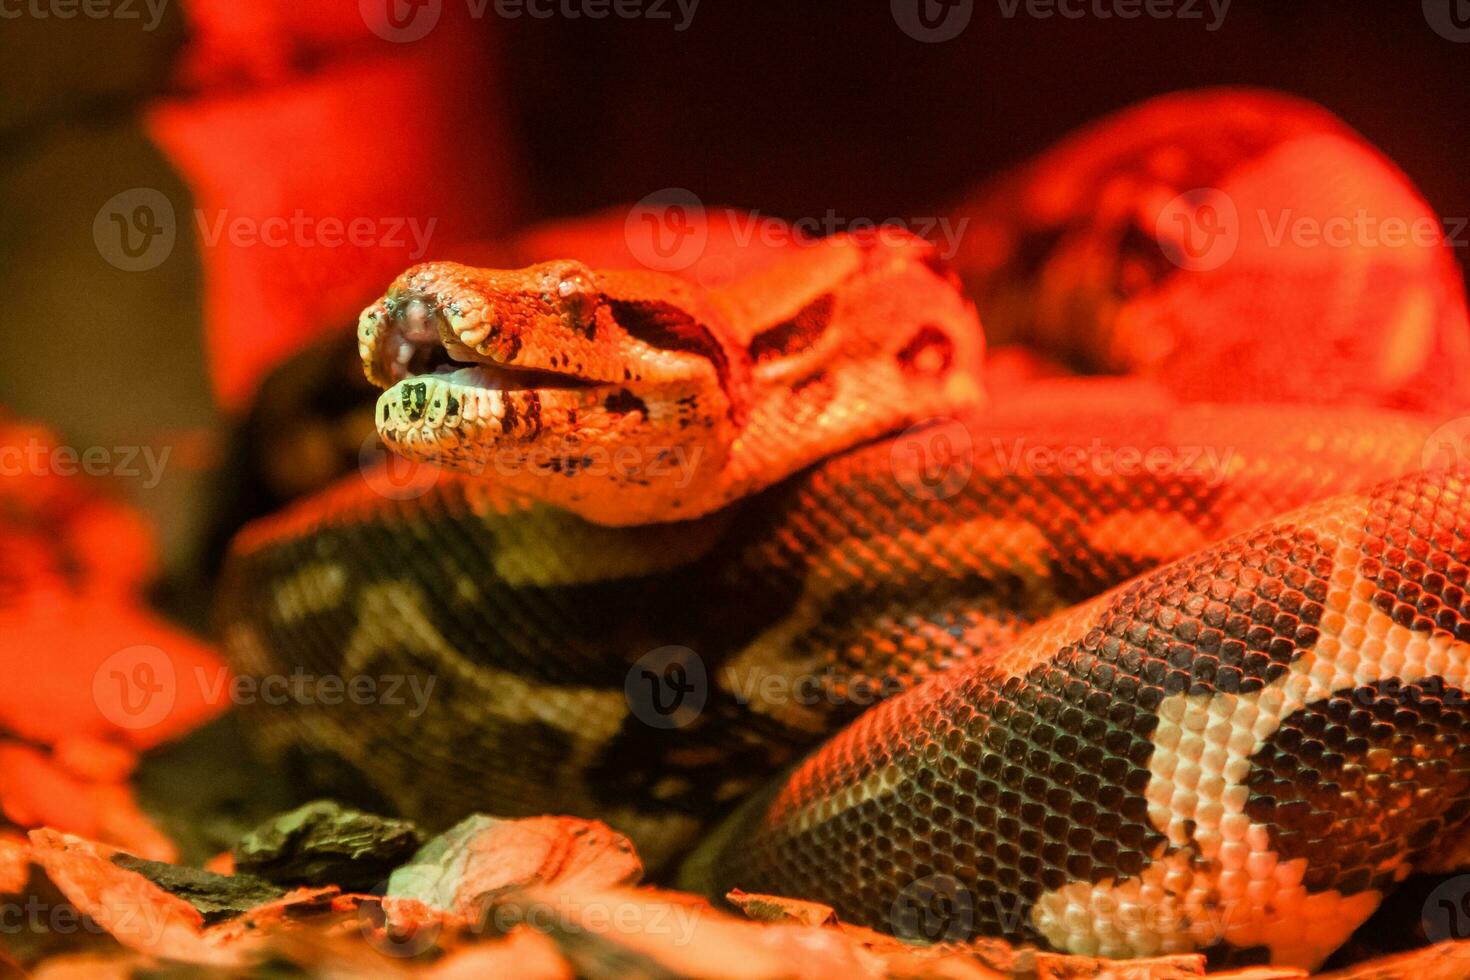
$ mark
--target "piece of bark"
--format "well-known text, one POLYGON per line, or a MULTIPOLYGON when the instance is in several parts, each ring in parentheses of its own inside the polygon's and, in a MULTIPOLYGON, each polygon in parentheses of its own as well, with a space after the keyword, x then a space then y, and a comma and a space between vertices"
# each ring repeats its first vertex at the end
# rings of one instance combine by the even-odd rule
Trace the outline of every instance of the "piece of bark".
POLYGON ((425 842, 421 831, 409 821, 378 816, 343 807, 332 801, 316 801, 270 819, 242 838, 233 851, 236 869, 276 883, 297 886, 337 885, 347 891, 373 891, 383 884, 391 872, 410 860, 425 842))
POLYGON ((602 823, 566 817, 536 817, 511 821, 475 814, 425 845, 411 860, 391 875, 385 905, 393 916, 401 903, 419 903, 464 924, 479 920, 485 899, 527 887, 554 885, 567 890, 595 888, 636 883, 642 876, 642 865, 630 841, 602 823))
POLYGON ((205 870, 147 860, 120 852, 111 856, 112 863, 119 867, 139 874, 168 893, 187 902, 199 912, 205 925, 212 925, 282 898, 287 893, 283 889, 263 879, 249 875, 224 875, 205 870))

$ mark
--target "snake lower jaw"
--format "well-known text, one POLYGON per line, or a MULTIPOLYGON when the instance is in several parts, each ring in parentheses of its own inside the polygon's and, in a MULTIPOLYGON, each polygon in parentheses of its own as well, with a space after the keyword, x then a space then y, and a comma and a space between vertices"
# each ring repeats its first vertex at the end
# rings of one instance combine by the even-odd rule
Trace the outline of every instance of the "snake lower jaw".
POLYGON ((500 378, 478 367, 405 379, 379 398, 376 422, 381 439, 395 455, 475 476, 511 492, 571 511, 595 523, 613 526, 698 516, 709 510, 725 477, 735 433, 726 402, 710 395, 701 382, 652 387, 593 384, 577 381, 558 387, 503 387, 500 378))

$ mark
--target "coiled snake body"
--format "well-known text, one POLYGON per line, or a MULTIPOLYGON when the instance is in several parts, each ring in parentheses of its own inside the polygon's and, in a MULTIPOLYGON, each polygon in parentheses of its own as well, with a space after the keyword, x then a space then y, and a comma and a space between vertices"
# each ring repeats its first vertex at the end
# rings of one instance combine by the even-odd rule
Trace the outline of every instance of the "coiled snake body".
POLYGON ((790 765, 710 839, 690 872, 705 882, 827 901, 849 920, 899 932, 935 895, 964 896, 945 936, 999 935, 1115 957, 1197 949, 1314 967, 1412 870, 1451 865, 1470 807, 1470 711, 1463 702, 1470 641, 1470 485, 1452 468, 1419 473, 1435 422, 1369 407, 1189 403, 1133 382, 1052 382, 981 404, 979 328, 958 284, 924 243, 887 234, 823 241, 724 291, 707 293, 667 277, 597 272, 569 260, 498 273, 441 264, 410 269, 364 316, 358 332, 385 442, 427 467, 407 490, 370 473, 245 531, 228 568, 220 619, 237 666, 246 673, 397 677, 427 693, 419 707, 314 700, 260 713, 265 740, 337 775, 347 770, 404 810, 441 825, 474 808, 504 814, 571 812, 601 817, 633 835, 653 865, 687 849, 713 817, 790 765))

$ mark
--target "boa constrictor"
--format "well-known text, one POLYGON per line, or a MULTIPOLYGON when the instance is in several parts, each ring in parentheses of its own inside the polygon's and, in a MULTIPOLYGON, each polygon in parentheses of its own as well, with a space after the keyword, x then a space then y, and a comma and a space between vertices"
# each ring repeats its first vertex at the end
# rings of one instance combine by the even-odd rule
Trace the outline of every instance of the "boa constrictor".
POLYGON ((1458 472, 1418 473, 1434 424, 1371 407, 1185 403, 1134 382, 1041 382, 981 406, 979 328, 967 299, 928 245, 891 235, 827 239, 721 291, 559 260, 508 273, 434 263, 407 271, 358 324, 366 374, 386 389, 375 416, 384 441, 426 468, 405 485, 371 472, 248 528, 237 540, 222 589, 221 626, 244 674, 398 678, 431 692, 418 707, 311 697, 258 713, 262 736, 329 784, 369 791, 436 825, 475 809, 511 815, 560 811, 603 818, 633 836, 653 866, 687 849, 714 816, 792 765, 709 838, 687 872, 699 884, 789 894, 832 904, 845 919, 905 934, 936 896, 950 900, 942 938, 993 934, 1113 957, 1205 948, 1219 957, 1316 966, 1410 870, 1455 866, 1470 801, 1469 680, 1470 503, 1458 472))

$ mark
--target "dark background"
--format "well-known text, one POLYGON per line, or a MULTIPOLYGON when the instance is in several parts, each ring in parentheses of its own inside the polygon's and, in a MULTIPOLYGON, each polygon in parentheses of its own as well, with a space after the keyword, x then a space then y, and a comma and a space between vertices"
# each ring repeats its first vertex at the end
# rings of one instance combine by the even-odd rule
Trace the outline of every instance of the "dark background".
MULTIPOLYGON (((1041 149, 1078 125, 1158 93, 1210 85, 1255 85, 1291 91, 1326 105, 1397 160, 1447 223, 1470 214, 1470 168, 1466 167, 1470 45, 1444 36, 1430 22, 1460 0, 1234 1, 1216 31, 1206 2, 1196 18, 1099 18, 1088 0, 1082 18, 1032 17, 1024 4, 1009 18, 999 0, 974 0, 970 24, 955 40, 923 44, 902 31, 887 0, 702 0, 686 32, 669 20, 486 17, 457 28, 494 53, 495 73, 483 81, 510 121, 503 148, 516 164, 515 213, 498 217, 500 227, 631 202, 666 187, 688 188, 704 199, 787 217, 918 220, 939 214, 984 177, 1041 149)), ((197 1, 169 0, 162 26, 149 34, 115 21, 16 18, 0 21, 0 287, 6 298, 0 339, 0 405, 55 425, 76 445, 169 444, 178 449, 164 485, 145 494, 126 488, 156 519, 176 564, 200 531, 206 473, 219 459, 229 418, 216 408, 203 354, 201 277, 208 261, 184 241, 174 259, 147 275, 119 273, 100 262, 89 231, 100 202, 120 188, 152 185, 186 201, 191 191, 139 122, 153 100, 191 96, 179 66, 197 40, 197 1)), ((241 89, 299 84, 335 64, 385 57, 380 45, 319 40, 286 48, 262 34, 256 55, 273 69, 214 81, 241 89)), ((382 151, 414 157, 413 119, 382 118, 382 151)), ((448 89, 433 96, 456 108, 470 93, 448 89)), ((241 19, 256 16, 254 4, 238 0, 241 19)), ((313 0, 355 9, 357 0, 313 0)), ((476 126, 475 110, 465 108, 463 126, 476 126)))
POLYGON ((1432 30, 1418 0, 1339 2, 1236 0, 1213 33, 1202 19, 1031 19, 1023 8, 1007 19, 998 0, 976 0, 968 29, 952 41, 919 44, 898 28, 886 0, 764 3, 704 0, 686 33, 655 21, 508 22, 514 116, 526 153, 534 214, 566 214, 630 199, 669 185, 689 187, 705 198, 795 216, 834 210, 849 217, 933 214, 986 174, 1031 155, 1075 126, 1154 94, 1204 85, 1258 85, 1294 92, 1328 106, 1399 162, 1442 215, 1470 215, 1470 43, 1454 43, 1432 30))

